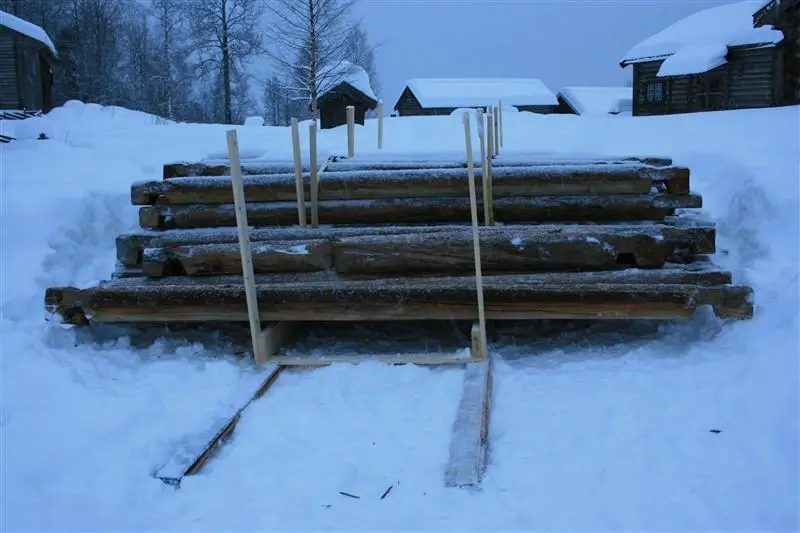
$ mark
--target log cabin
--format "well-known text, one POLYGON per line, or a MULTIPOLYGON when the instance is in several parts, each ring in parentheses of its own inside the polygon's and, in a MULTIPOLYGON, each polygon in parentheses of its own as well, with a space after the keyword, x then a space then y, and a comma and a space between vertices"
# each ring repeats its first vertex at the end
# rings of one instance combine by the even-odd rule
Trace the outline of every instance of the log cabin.
POLYGON ((0 117, 8 119, 21 118, 51 111, 53 103, 52 93, 53 75, 53 65, 58 58, 55 46, 45 31, 38 26, 4 11, 0 11, 0 117))
POLYGON ((497 105, 501 100, 504 106, 512 106, 518 110, 546 114, 553 113, 558 104, 556 96, 539 79, 531 78, 418 78, 408 80, 394 108, 398 116, 447 115, 460 108, 476 108, 484 109, 488 106, 497 105))
POLYGON ((563 114, 588 115, 630 115, 632 110, 632 87, 581 87, 574 86, 562 88, 557 94, 559 104, 554 113, 563 114))
POLYGON ((316 102, 320 112, 320 129, 328 129, 347 124, 346 107, 353 105, 355 110, 355 123, 364 125, 366 113, 377 106, 378 100, 371 86, 369 77, 364 69, 344 60, 338 68, 339 74, 331 74, 328 80, 323 84, 316 102))
POLYGON ((767 24, 757 27, 753 25, 753 14, 762 7, 763 0, 746 0, 703 10, 679 21, 635 46, 625 56, 620 63, 623 68, 633 66, 633 116, 697 112, 730 109, 773 107, 785 101, 780 43, 785 39, 783 33, 767 24))
POLYGON ((753 16, 753 26, 757 28, 767 26, 771 26, 783 33, 784 38, 779 47, 779 67, 783 72, 783 87, 781 88, 783 100, 778 103, 791 105, 800 104, 800 0, 767 0, 761 8, 753 16))

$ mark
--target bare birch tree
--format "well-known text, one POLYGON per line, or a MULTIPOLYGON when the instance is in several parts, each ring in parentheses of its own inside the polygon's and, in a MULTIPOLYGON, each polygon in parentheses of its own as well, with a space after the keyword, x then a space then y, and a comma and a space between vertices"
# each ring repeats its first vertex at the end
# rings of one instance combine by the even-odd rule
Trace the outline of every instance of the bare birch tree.
POLYGON ((262 40, 260 28, 260 18, 263 12, 263 4, 261 0, 206 0, 202 2, 191 2, 187 5, 192 44, 200 59, 199 66, 203 73, 212 75, 218 71, 221 76, 224 121, 229 124, 233 122, 233 75, 235 68, 262 50, 262 40))
POLYGON ((350 73, 351 67, 346 61, 346 43, 350 37, 352 25, 349 16, 354 0, 268 0, 267 8, 272 17, 268 23, 267 36, 270 45, 266 51, 283 75, 286 90, 296 98, 301 98, 310 103, 312 120, 317 120, 317 100, 321 90, 350 73))
POLYGON ((377 70, 375 54, 376 50, 376 46, 372 45, 369 41, 368 35, 360 22, 356 22, 351 28, 345 46, 345 54, 347 59, 354 64, 364 69, 370 80, 370 84, 376 95, 380 95, 381 91, 377 70))

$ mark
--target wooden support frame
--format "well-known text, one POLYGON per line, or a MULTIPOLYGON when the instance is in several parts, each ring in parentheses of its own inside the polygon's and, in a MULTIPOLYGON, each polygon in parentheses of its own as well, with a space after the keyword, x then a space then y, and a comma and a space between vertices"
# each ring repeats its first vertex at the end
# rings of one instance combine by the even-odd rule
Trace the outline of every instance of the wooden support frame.
POLYGON ((354 157, 355 151, 355 107, 351 105, 346 107, 347 129, 348 153, 348 158, 351 159, 354 157))
POLYGON ((312 228, 317 228, 319 224, 319 172, 317 166, 317 132, 316 121, 313 121, 309 126, 309 131, 310 185, 311 215, 311 224, 312 228))
MULTIPOLYGON (((246 207, 246 201, 241 172, 240 156, 236 130, 228 130, 227 135, 228 150, 231 164, 231 182, 233 190, 239 247, 243 272, 243 277, 253 353, 255 363, 261 365, 267 364, 270 357, 278 352, 283 339, 287 334, 289 326, 285 323, 281 323, 262 329, 259 313, 258 302, 250 241, 246 207)), ((296 118, 293 123, 296 128, 296 118)))
MULTIPOLYGON (((299 134, 299 124, 297 118, 291 118, 291 128, 293 151, 294 169, 298 216, 299 225, 302 227, 307 227, 305 204, 304 183, 302 169, 299 134)), ((239 171, 241 174, 241 167, 239 171)))
POLYGON ((498 143, 500 148, 504 147, 503 146, 504 136, 504 119, 503 104, 501 99, 498 106, 498 143))
POLYGON ((486 213, 485 218, 485 225, 495 226, 492 174, 492 163, 494 155, 495 144, 494 127, 495 123, 494 118, 494 113, 490 112, 487 117, 487 137, 486 158, 485 163, 486 171, 482 178, 483 182, 485 207, 484 208, 486 213))
POLYGON ((383 138, 384 116, 384 103, 382 99, 379 99, 377 107, 378 120, 377 143, 377 147, 380 151, 383 147, 383 138))
POLYGON ((463 119, 465 133, 467 166, 473 238, 473 244, 475 267, 475 275, 480 335, 481 345, 485 350, 486 340, 485 313, 483 291, 481 261, 476 190, 474 175, 472 141, 471 136, 470 117, 469 112, 464 112, 463 119))

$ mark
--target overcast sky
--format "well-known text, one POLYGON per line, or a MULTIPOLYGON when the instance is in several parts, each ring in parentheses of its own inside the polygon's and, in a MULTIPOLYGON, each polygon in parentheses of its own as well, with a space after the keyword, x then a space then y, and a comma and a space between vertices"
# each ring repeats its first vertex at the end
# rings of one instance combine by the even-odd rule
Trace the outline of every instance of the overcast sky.
POLYGON ((629 73, 619 67, 619 61, 628 50, 646 38, 674 22, 700 10, 728 3, 733 0, 359 0, 355 11, 363 20, 372 40, 381 44, 378 54, 378 69, 387 111, 392 109, 408 77, 538 77, 554 92, 567 85, 623 85, 629 73))

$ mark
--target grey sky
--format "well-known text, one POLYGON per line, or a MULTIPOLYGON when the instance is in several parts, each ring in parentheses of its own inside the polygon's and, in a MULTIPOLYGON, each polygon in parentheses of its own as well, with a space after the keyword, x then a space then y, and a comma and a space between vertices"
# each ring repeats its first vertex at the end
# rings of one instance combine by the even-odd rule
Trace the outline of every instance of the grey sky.
POLYGON ((534 77, 541 79, 554 93, 566 85, 622 85, 629 74, 617 65, 623 55, 637 43, 674 22, 702 9, 729 3, 733 0, 360 0, 355 10, 363 20, 373 41, 382 43, 378 55, 378 67, 387 113, 393 107, 407 79, 415 77, 534 77))

